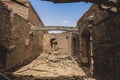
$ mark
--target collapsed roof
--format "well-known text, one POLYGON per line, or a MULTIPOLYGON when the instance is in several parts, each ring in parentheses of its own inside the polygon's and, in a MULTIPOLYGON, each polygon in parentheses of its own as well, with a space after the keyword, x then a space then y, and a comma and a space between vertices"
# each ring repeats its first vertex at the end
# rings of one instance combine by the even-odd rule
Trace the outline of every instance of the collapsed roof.
POLYGON ((110 6, 115 6, 120 7, 120 0, 42 0, 45 1, 50 1, 56 3, 65 3, 78 2, 82 1, 83 2, 89 2, 97 4, 102 4, 110 6))
POLYGON ((90 2, 95 3, 93 2, 97 3, 110 2, 116 3, 120 2, 120 0, 45 0, 47 1, 51 1, 57 3, 62 3, 75 2, 80 2, 81 1, 86 2, 90 2))

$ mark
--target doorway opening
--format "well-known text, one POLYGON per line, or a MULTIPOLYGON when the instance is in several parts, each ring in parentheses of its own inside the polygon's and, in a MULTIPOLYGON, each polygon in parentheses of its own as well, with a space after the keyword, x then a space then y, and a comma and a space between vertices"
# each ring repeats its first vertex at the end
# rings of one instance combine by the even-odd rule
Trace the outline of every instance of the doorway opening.
POLYGON ((92 48, 91 44, 92 40, 91 42, 91 35, 89 30, 87 29, 83 31, 81 37, 81 43, 80 41, 81 45, 80 48, 81 46, 81 50, 82 54, 81 52, 83 58, 82 62, 83 60, 83 64, 84 62, 88 68, 90 68, 91 62, 91 46, 92 48))
POLYGON ((50 41, 51 48, 54 50, 58 49, 57 48, 57 45, 58 43, 56 39, 54 38, 53 37, 50 41))
POLYGON ((0 45, 0 69, 4 68, 6 63, 7 55, 8 49, 4 46, 1 44, 0 45))

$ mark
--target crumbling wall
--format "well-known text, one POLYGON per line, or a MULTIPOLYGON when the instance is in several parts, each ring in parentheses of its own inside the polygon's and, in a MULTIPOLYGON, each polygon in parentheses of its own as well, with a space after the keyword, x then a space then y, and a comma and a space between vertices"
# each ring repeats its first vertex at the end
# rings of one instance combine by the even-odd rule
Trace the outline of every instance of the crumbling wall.
POLYGON ((79 43, 79 38, 78 33, 74 33, 76 32, 72 33, 72 46, 71 44, 72 50, 71 48, 72 52, 72 56, 74 56, 75 57, 77 62, 79 63, 77 64, 81 63, 80 59, 80 55, 79 52, 80 54, 79 43))
POLYGON ((31 2, 29 8, 28 20, 29 22, 36 26, 40 26, 43 27, 43 25, 44 25, 36 12, 31 4, 31 2))
POLYGON ((49 51, 50 52, 54 50, 52 49, 50 44, 50 40, 54 38, 56 39, 58 43, 57 46, 57 51, 61 54, 72 55, 73 54, 72 51, 72 47, 73 49, 72 44, 72 32, 62 32, 64 33, 51 34, 45 33, 43 39, 44 43, 43 41, 43 51, 49 51))
POLYGON ((26 20, 25 20, 21 17, 16 14, 15 16, 14 14, 14 18, 12 22, 12 26, 11 24, 12 28, 11 33, 12 33, 10 45, 13 46, 11 45, 15 45, 15 49, 14 49, 10 51, 9 52, 7 56, 7 60, 6 69, 12 68, 17 66, 17 67, 21 65, 25 64, 31 61, 37 57, 37 55, 38 57, 40 53, 39 52, 38 37, 37 35, 33 36, 30 37, 29 45, 26 46, 25 43, 26 43, 26 39, 28 38, 29 33, 31 30, 30 31, 30 26, 27 22, 26 20))
POLYGON ((50 44, 50 40, 53 38, 55 38, 55 36, 51 34, 47 33, 44 33, 43 37, 42 50, 44 52, 48 52, 48 53, 52 52, 52 49, 50 44))
POLYGON ((90 42, 89 44, 90 40, 90 32, 88 28, 87 29, 88 26, 85 20, 85 18, 86 18, 92 14, 93 14, 94 11, 91 11, 91 13, 87 11, 81 18, 78 22, 77 25, 77 26, 79 30, 79 39, 80 43, 79 41, 80 48, 79 52, 80 50, 80 54, 77 55, 81 55, 79 57, 81 58, 78 60, 82 61, 80 62, 88 66, 88 61, 89 63, 88 58, 90 47, 90 42))
POLYGON ((67 54, 71 55, 72 53, 72 32, 65 32, 55 35, 55 37, 58 42, 58 50, 60 53, 61 54, 67 54))
POLYGON ((10 40, 9 42, 10 38, 10 34, 11 36, 10 31, 11 27, 9 26, 11 26, 10 19, 10 12, 4 4, 0 2, 0 43, 5 45, 7 48, 9 45, 10 40))
MULTIPOLYGON (((119 80, 120 76, 120 68, 119 70, 120 64, 119 66, 120 62, 119 60, 120 48, 119 42, 120 40, 120 26, 119 28, 120 22, 120 13, 115 13, 111 12, 108 8, 108 10, 104 10, 99 8, 98 7, 97 5, 93 5, 84 15, 78 22, 78 26, 80 31, 79 34, 80 38, 82 38, 81 36, 83 31, 88 29, 87 26, 88 26, 85 21, 85 17, 86 18, 92 15, 93 17, 94 15, 94 21, 93 25, 94 25, 92 29, 92 33, 91 34, 93 38, 92 43, 93 41, 93 51, 94 67, 94 74, 97 78, 97 80, 119 80)), ((81 41, 80 43, 82 44, 81 41)))
MULTIPOLYGON (((5 59, 6 59, 6 63, 5 63, 4 70, 11 70, 9 71, 17 69, 22 66, 30 62, 40 55, 42 48, 43 47, 39 44, 42 44, 42 33, 39 33, 31 30, 31 27, 32 23, 31 23, 22 16, 21 16, 17 13, 13 13, 15 12, 11 10, 10 7, 6 7, 6 5, 2 3, 0 3, 0 24, 1 22, 0 27, 0 43, 4 46, 5 46, 8 51, 6 54, 7 54, 5 59)), ((33 14, 33 17, 35 17, 37 16, 33 14)), ((43 22, 39 22, 40 24, 43 22)), ((3 61, 4 63, 5 61, 5 60, 3 61)))
MULTIPOLYGON (((28 20, 31 24, 36 26, 39 27, 44 27, 44 25, 40 18, 36 12, 31 4, 32 3, 29 3, 29 7, 28 20)), ((39 39, 38 43, 40 47, 39 48, 41 53, 42 51, 42 46, 43 36, 43 32, 41 31, 39 31, 37 32, 39 37, 37 38, 39 38, 38 41, 39 39)))
POLYGON ((4 4, 0 2, 0 69, 4 67, 6 63, 6 59, 9 45, 10 45, 10 41, 11 37, 10 38, 11 34, 11 32, 10 34, 11 30, 10 16, 10 12, 4 4))
POLYGON ((8 0, 7 1, 3 1, 3 3, 7 6, 9 6, 7 7, 13 11, 13 13, 16 13, 20 16, 27 20, 28 20, 28 16, 29 8, 29 3, 23 3, 28 6, 26 6, 26 7, 12 1, 8 0))

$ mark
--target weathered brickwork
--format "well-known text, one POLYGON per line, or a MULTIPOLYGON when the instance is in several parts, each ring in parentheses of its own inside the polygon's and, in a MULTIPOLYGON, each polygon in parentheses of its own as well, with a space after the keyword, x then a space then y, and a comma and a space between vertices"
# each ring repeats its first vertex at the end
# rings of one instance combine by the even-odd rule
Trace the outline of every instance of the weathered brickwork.
POLYGON ((80 56, 80 51, 79 46, 80 48, 79 43, 79 38, 78 33, 72 33, 72 49, 71 47, 72 51, 72 56, 74 56, 76 60, 78 63, 78 64, 81 63, 81 59, 80 61, 81 57, 80 59, 81 54, 80 56))
POLYGON ((10 12, 4 4, 0 3, 1 7, 0 5, 0 43, 5 45, 7 47, 9 46, 10 34, 11 36, 10 31, 11 27, 9 26, 11 26, 10 21, 10 12), (4 35, 4 36, 3 37, 3 35, 4 35))
MULTIPOLYGON (((26 20, 26 17, 23 17, 26 16, 27 14, 23 15, 22 14, 25 12, 22 12, 24 10, 23 6, 22 7, 19 4, 16 4, 16 3, 12 5, 11 2, 9 3, 9 1, 7 3, 11 5, 7 5, 8 7, 6 7, 6 3, 4 4, 4 2, 3 3, 0 2, 0 16, 1 18, 0 18, 0 45, 2 45, 6 47, 6 49, 8 49, 7 55, 6 55, 6 60, 3 60, 3 62, 6 61, 5 66, 4 66, 4 70, 11 70, 11 69, 16 69, 23 65, 26 64, 32 61, 32 60, 34 60, 35 58, 39 56, 42 50, 42 33, 39 32, 35 32, 31 30, 31 25, 33 25, 31 22, 29 22, 29 20, 26 20), (19 10, 22 10, 21 12, 20 11, 18 13, 17 8, 15 9, 15 7, 19 7, 19 10), (11 11, 12 8, 12 11, 11 11), (22 13, 22 14, 19 14, 22 13)), ((31 12, 29 10, 30 7, 25 7, 25 9, 27 9, 29 12, 28 12, 28 15, 29 13, 33 13, 32 17, 29 15, 29 17, 33 18, 32 17, 37 17, 36 19, 40 21, 37 21, 37 23, 34 24, 35 25, 35 24, 38 25, 39 24, 40 27, 43 27, 43 24, 42 21, 40 19, 39 20, 37 14, 35 14, 35 11, 33 10, 33 8, 31 9, 31 12)), ((2 52, 0 52, 0 54, 2 54, 2 52)))
POLYGON ((43 38, 42 49, 43 53, 44 51, 51 52, 52 49, 50 44, 50 40, 55 37, 53 36, 55 35, 51 35, 48 33, 44 33, 43 38))
POLYGON ((72 54, 72 44, 71 46, 72 42, 72 33, 68 32, 63 32, 63 33, 56 35, 55 36, 56 40, 58 40, 58 51, 62 54, 72 54))
POLYGON ((34 10, 32 5, 31 4, 31 2, 29 6, 30 6, 29 8, 28 21, 34 25, 38 26, 42 26, 43 28, 43 23, 39 23, 42 22, 35 10, 34 10))
POLYGON ((52 52, 53 50, 50 43, 50 40, 54 38, 55 39, 57 40, 58 44, 57 43, 57 48, 56 48, 59 53, 61 54, 65 54, 68 55, 66 54, 71 55, 77 56, 76 55, 75 53, 77 53, 76 50, 76 48, 79 48, 74 46, 77 46, 77 43, 79 45, 76 40, 77 40, 75 34, 77 33, 68 32, 64 32, 62 33, 55 34, 51 34, 45 33, 44 35, 43 42, 44 40, 43 45, 43 51, 52 52))
POLYGON ((93 36, 93 41, 92 39, 93 45, 93 50, 94 68, 94 75, 97 76, 98 79, 96 80, 119 80, 120 76, 120 68, 119 70, 120 64, 120 59, 119 61, 120 55, 120 42, 119 44, 120 38, 120 26, 119 28, 120 22, 120 14, 118 13, 112 13, 112 12, 108 10, 102 10, 97 7, 97 5, 93 5, 84 15, 78 22, 78 26, 80 31, 79 33, 80 39, 80 48, 83 53, 84 54, 88 55, 89 54, 88 49, 89 51, 88 45, 84 45, 82 44, 87 44, 88 41, 89 43, 89 39, 90 33, 87 27, 88 26, 86 22, 85 23, 85 18, 89 17, 90 16, 94 16, 94 24, 91 35, 93 36), (87 39, 85 43, 83 40, 84 40, 85 37, 87 39))
POLYGON ((0 68, 1 70, 4 66, 5 67, 7 57, 6 59, 7 55, 8 48, 7 50, 8 46, 9 48, 10 43, 10 39, 11 33, 10 34, 11 30, 10 32, 11 28, 10 19, 9 15, 10 17, 10 12, 5 5, 0 2, 0 68))
MULTIPOLYGON (((31 24, 39 27, 43 27, 44 25, 36 12, 30 2, 29 7, 28 20, 31 24)), ((39 33, 37 35, 41 37, 38 37, 39 39, 38 38, 39 42, 38 44, 40 45, 40 49, 39 47, 40 51, 42 51, 42 44, 43 32, 41 31, 36 32, 39 33)))
POLYGON ((12 68, 17 65, 18 66, 24 63, 25 65, 28 61, 32 61, 35 57, 39 56, 40 53, 38 52, 40 52, 38 42, 38 36, 31 36, 30 42, 29 46, 25 46, 25 42, 27 38, 28 34, 29 36, 30 29, 30 25, 28 24, 27 23, 24 19, 17 15, 16 14, 12 22, 12 30, 11 34, 12 33, 10 45, 16 45, 16 48, 12 51, 9 52, 7 57, 7 61, 6 68, 12 68), (24 61, 25 60, 27 61, 24 61))
MULTIPOLYGON (((21 5, 11 1, 3 1, 4 4, 8 6, 8 8, 12 10, 14 14, 15 13, 16 13, 20 16, 27 20, 28 20, 29 6, 29 4, 28 7, 22 6, 21 5)), ((25 3, 26 5, 28 4, 30 3, 25 3)))

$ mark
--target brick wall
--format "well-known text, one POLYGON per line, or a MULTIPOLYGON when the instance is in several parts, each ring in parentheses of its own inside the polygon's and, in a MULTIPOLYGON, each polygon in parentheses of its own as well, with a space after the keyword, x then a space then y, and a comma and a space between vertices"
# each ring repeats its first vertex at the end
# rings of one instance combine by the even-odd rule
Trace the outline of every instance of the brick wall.
POLYGON ((70 55, 74 55, 75 52, 76 51, 72 49, 76 49, 72 47, 76 45, 73 44, 76 44, 72 41, 74 41, 73 38, 74 37, 72 32, 62 32, 64 33, 52 34, 47 34, 49 33, 44 34, 44 36, 43 41, 44 39, 43 46, 43 51, 53 52, 52 51, 52 49, 50 44, 50 40, 54 38, 56 39, 58 43, 57 48, 58 48, 57 50, 60 54, 64 54, 68 55, 66 54, 70 55))
POLYGON ((76 60, 78 63, 78 64, 82 62, 80 60, 80 56, 79 52, 80 54, 79 43, 79 38, 78 33, 72 33, 72 47, 71 45, 72 49, 71 47, 72 53, 72 55, 75 56, 76 60))
MULTIPOLYGON (((14 70, 30 62, 40 55, 40 54, 42 50, 42 33, 37 32, 36 31, 34 35, 31 35, 30 34, 31 31, 30 26, 31 28, 30 22, 27 21, 24 17, 19 15, 19 14, 12 12, 8 10, 10 8, 4 7, 6 6, 2 3, 0 3, 1 4, 0 7, 0 18, 1 16, 0 20, 1 24, 0 25, 0 41, 3 46, 5 46, 8 50, 11 46, 15 45, 15 48, 11 50, 8 51, 6 59, 6 64, 5 62, 6 66, 5 65, 4 70, 14 70), (29 45, 26 46, 25 43, 26 45, 26 40, 28 40, 28 37, 29 37, 29 45), (29 36, 27 35, 29 35, 31 36, 29 36)), ((33 14, 32 18, 37 16, 33 14)), ((42 22, 39 22, 39 24, 42 24, 42 22)))
POLYGON ((0 43, 5 45, 7 47, 9 46, 10 34, 11 36, 10 31, 11 27, 9 26, 11 26, 10 21, 10 12, 4 4, 0 3, 1 7, 0 5, 0 43))
POLYGON ((83 33, 84 35, 88 35, 87 28, 88 30, 87 26, 88 26, 85 21, 85 18, 90 16, 94 14, 95 12, 94 24, 92 36, 93 36, 93 50, 94 66, 94 75, 97 76, 97 80, 119 80, 120 76, 120 69, 117 67, 120 67, 119 55, 120 53, 120 43, 119 45, 120 37, 120 27, 118 27, 120 24, 120 14, 118 13, 113 13, 108 10, 109 11, 103 10, 102 10, 95 5, 93 5, 83 16, 78 22, 78 26, 80 31, 79 34, 80 38, 80 49, 83 48, 82 50, 84 51, 88 48, 84 49, 84 48, 86 48, 81 45, 85 43, 81 40, 83 39, 82 37, 83 33))
POLYGON ((63 32, 63 33, 55 35, 55 37, 58 41, 58 49, 59 47, 58 51, 62 54, 70 54, 71 56, 72 52, 72 32, 63 32))
POLYGON ((43 38, 42 49, 43 53, 44 51, 51 52, 52 52, 52 49, 50 44, 50 40, 56 36, 52 35, 48 34, 50 33, 44 33, 43 38))
POLYGON ((43 27, 44 24, 42 22, 40 18, 36 12, 30 2, 29 12, 28 17, 29 22, 33 24, 34 25, 43 27))
POLYGON ((10 34, 11 30, 10 17, 10 12, 5 5, 0 2, 0 69, 4 68, 6 63, 8 49, 6 48, 8 48, 10 44, 11 32, 10 34))
MULTIPOLYGON (((27 20, 28 20, 28 16, 29 6, 28 7, 22 6, 21 5, 11 1, 3 1, 3 3, 7 5, 9 9, 12 9, 13 13, 16 13, 20 16, 27 20)), ((26 3, 24 4, 28 4, 30 3, 26 3)))
POLYGON ((39 50, 40 46, 38 44, 38 36, 31 36, 30 42, 29 46, 25 46, 26 41, 27 37, 28 36, 30 31, 32 30, 30 30, 30 26, 31 25, 27 24, 26 20, 25 20, 21 17, 16 14, 14 17, 13 21, 12 22, 12 30, 11 34, 12 33, 10 45, 13 46, 11 45, 16 45, 16 48, 8 53, 7 57, 7 61, 6 68, 7 69, 20 66, 24 64, 26 64, 34 59, 38 56, 40 55, 40 48, 39 50))
MULTIPOLYGON (((31 24, 39 27, 44 27, 44 25, 42 21, 36 12, 31 4, 32 3, 29 3, 29 7, 28 20, 31 24)), ((41 48, 42 50, 42 44, 43 36, 43 32, 39 31, 37 32, 39 37, 38 36, 39 40, 38 38, 39 41, 38 44, 40 45, 40 49, 42 52, 41 48)))

